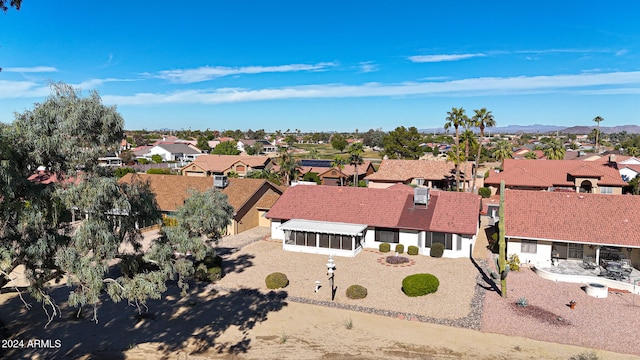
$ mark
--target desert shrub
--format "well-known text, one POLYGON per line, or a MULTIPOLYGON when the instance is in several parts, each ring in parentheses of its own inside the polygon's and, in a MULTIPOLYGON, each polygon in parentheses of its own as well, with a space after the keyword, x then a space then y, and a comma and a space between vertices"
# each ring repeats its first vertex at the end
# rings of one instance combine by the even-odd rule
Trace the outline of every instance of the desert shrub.
POLYGON ((478 194, 483 198, 488 198, 491 196, 491 192, 490 188, 486 187, 483 187, 478 189, 478 194))
POLYGON ((211 282, 214 282, 222 278, 222 271, 221 267, 212 267, 207 269, 207 280, 211 282))
POLYGON ((408 245, 407 254, 410 255, 417 255, 419 252, 419 248, 416 246, 410 245, 409 247, 408 245))
POLYGON ((390 244, 388 243, 381 243, 379 246, 379 251, 385 253, 390 251, 390 244))
POLYGON ((402 286, 402 290, 406 295, 411 297, 422 296, 427 294, 436 292, 439 286, 439 280, 432 274, 423 273, 421 274, 416 274, 408 276, 403 279, 402 286))
POLYGON ((387 256, 386 258, 386 262, 390 264, 400 264, 407 263, 410 261, 407 257, 399 256, 387 256))
POLYGON ((598 360, 599 358, 595 352, 591 351, 592 352, 584 352, 577 355, 575 355, 569 358, 569 360, 598 360))
POLYGON ((195 278, 201 281, 215 282, 223 277, 222 266, 222 259, 219 255, 211 254, 206 256, 203 260, 194 263, 195 269, 195 278))
POLYGON ((367 289, 364 287, 360 285, 350 285, 346 290, 346 296, 350 299, 362 299, 366 297, 367 295, 367 289))
POLYGON ((518 255, 516 254, 511 254, 508 259, 508 263, 510 270, 515 271, 520 271, 520 260, 518 255))
POLYGON ((171 169, 167 168, 151 168, 146 171, 147 174, 158 174, 171 175, 171 169))
POLYGON ((433 243, 430 249, 430 255, 431 257, 440 258, 443 256, 444 250, 444 245, 440 243, 433 243))
POLYGON ((404 252, 404 245, 402 244, 397 244, 395 247, 395 252, 400 253, 400 254, 404 252))
POLYGON ((274 272, 274 273, 268 275, 265 280, 266 285, 268 289, 275 289, 282 288, 286 287, 289 283, 289 281, 286 275, 282 273, 278 272, 274 272))

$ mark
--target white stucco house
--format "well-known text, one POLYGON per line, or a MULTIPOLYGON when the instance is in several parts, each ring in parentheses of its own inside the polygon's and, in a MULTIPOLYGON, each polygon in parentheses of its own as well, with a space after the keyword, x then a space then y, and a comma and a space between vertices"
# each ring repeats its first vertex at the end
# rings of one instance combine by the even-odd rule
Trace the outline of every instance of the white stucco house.
POLYGON ((392 253, 396 244, 403 244, 406 251, 410 245, 417 246, 420 254, 429 255, 432 244, 441 243, 445 246, 444 257, 455 258, 469 257, 474 247, 479 226, 480 197, 475 194, 438 191, 399 184, 385 189, 329 186, 297 186, 288 188, 265 216, 272 220, 271 238, 283 240, 283 250, 353 257, 365 248, 379 248, 380 243, 390 243, 392 253))
POLYGON ((163 162, 180 161, 191 161, 195 160, 199 156, 204 154, 185 143, 172 143, 170 144, 162 143, 149 148, 143 156, 144 158, 151 159, 153 155, 161 155, 163 162))
POLYGON ((606 259, 617 260, 628 259, 633 267, 640 268, 640 196, 625 195, 613 196, 601 194, 515 190, 507 189, 505 193, 505 232, 507 243, 507 255, 517 254, 521 262, 541 267, 551 266, 553 260, 583 260, 590 257, 597 264, 606 259))

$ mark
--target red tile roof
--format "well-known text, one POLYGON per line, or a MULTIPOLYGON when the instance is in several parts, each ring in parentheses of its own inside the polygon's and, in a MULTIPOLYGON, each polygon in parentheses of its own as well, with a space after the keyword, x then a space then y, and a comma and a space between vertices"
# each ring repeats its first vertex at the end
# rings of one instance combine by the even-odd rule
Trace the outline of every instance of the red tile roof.
MULTIPOLYGON (((385 159, 381 163, 377 172, 366 177, 367 180, 376 181, 389 181, 406 182, 416 178, 423 178, 427 180, 443 180, 454 175, 455 171, 455 166, 453 162, 445 161, 423 160, 407 160, 385 159)), ((470 178, 471 172, 471 168, 470 163, 466 163, 467 169, 466 173, 470 178)), ((461 164, 460 169, 461 173, 465 173, 465 164, 461 164)))
POLYGON ((640 247, 640 196, 624 195, 612 195, 581 193, 561 193, 537 191, 513 190, 507 189, 505 193, 505 230, 507 236, 512 237, 530 239, 548 239, 572 242, 633 247, 640 247))
POLYGON ((623 186, 628 185, 621 178, 619 171, 614 167, 605 164, 578 162, 574 160, 524 160, 506 159, 504 165, 504 171, 499 173, 491 172, 489 176, 485 181, 485 185, 499 185, 501 180, 505 181, 506 186, 548 187, 553 186, 575 186, 574 181, 569 178, 568 175, 579 177, 599 177, 598 186, 623 186))
POLYGON ((232 165, 238 162, 244 163, 252 168, 263 168, 272 160, 267 156, 253 156, 231 155, 200 155, 191 163, 182 168, 183 169, 190 167, 188 166, 196 165, 206 171, 217 172, 224 172, 231 168, 232 165))
POLYGON ((475 194, 437 191, 432 191, 428 207, 413 205, 413 188, 406 186, 395 186, 388 189, 324 186, 296 186, 287 189, 268 213, 267 218, 286 220, 297 219, 362 224, 377 227, 436 231, 463 234, 476 234, 480 207, 480 197, 475 194))
MULTIPOLYGON (((196 177, 172 175, 144 174, 127 174, 118 181, 120 182, 129 183, 135 179, 149 182, 151 189, 156 195, 156 200, 159 206, 162 211, 174 211, 181 207, 189 196, 189 190, 192 189, 202 192, 210 189, 213 185, 213 177, 196 177)), ((281 194, 283 190, 264 179, 251 179, 229 178, 229 184, 222 191, 228 198, 229 202, 237 212, 243 207, 258 190, 264 186, 268 186, 277 194, 281 194)), ((275 202, 276 198, 270 196, 268 202, 264 199, 260 199, 260 207, 268 208, 275 202)))

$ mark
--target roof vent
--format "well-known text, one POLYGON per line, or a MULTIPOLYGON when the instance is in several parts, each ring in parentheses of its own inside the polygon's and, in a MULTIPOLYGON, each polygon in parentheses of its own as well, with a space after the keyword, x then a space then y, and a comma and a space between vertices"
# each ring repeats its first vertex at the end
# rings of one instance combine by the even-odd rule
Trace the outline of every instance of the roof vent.
POLYGON ((214 187, 220 189, 225 188, 228 184, 228 179, 226 175, 213 175, 213 183, 214 187))
POLYGON ((429 189, 427 188, 421 187, 417 187, 415 188, 414 189, 414 205, 416 205, 421 204, 426 206, 428 205, 429 195, 429 189))

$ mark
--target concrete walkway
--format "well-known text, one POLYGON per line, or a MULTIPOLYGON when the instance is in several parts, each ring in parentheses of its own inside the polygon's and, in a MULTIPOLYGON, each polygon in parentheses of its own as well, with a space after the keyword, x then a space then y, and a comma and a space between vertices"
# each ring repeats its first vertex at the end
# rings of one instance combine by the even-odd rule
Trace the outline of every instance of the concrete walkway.
POLYGON ((232 253, 245 246, 254 242, 264 239, 270 235, 270 227, 255 227, 255 228, 248 230, 236 235, 231 235, 223 237, 215 248, 220 255, 232 253))

